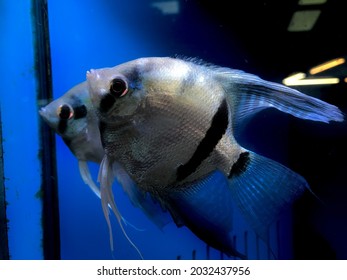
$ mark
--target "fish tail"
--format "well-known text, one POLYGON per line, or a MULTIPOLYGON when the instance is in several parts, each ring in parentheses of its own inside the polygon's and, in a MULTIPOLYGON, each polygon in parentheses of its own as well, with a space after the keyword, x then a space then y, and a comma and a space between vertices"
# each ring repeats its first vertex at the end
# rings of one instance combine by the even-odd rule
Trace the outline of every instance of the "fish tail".
POLYGON ((311 191, 308 184, 303 177, 292 171, 286 167, 272 160, 248 151, 241 153, 238 160, 233 166, 228 177, 230 190, 231 190, 233 199, 243 215, 250 224, 260 238, 266 241, 267 232, 271 223, 277 219, 282 211, 286 208, 307 189, 311 191))
POLYGON ((124 220, 118 209, 118 208, 115 202, 112 190, 112 185, 114 177, 112 165, 111 165, 107 156, 105 156, 101 163, 98 177, 100 182, 100 190, 101 202, 104 215, 108 226, 110 238, 110 244, 112 252, 113 250, 113 236, 111 224, 109 216, 109 205, 115 215, 123 234, 126 238, 130 244, 136 251, 139 255, 142 260, 143 258, 142 254, 140 251, 127 234, 124 228, 122 221, 124 220))

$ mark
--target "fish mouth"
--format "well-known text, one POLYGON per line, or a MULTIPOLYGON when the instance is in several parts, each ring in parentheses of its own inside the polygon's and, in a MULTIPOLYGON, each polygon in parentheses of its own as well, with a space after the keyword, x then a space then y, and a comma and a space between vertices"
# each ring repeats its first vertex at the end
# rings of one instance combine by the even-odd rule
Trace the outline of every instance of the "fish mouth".
POLYGON ((47 111, 45 107, 42 107, 39 111, 40 116, 45 120, 47 120, 47 111))
POLYGON ((41 116, 45 123, 49 125, 50 127, 55 128, 55 122, 51 117, 50 118, 49 111, 44 107, 39 110, 39 115, 41 116))

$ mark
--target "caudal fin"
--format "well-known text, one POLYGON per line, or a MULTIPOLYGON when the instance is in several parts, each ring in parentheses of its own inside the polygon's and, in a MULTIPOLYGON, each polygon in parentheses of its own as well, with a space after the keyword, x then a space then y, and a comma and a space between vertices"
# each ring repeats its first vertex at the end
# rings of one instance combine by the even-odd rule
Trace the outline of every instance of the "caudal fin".
POLYGON ((261 156, 249 151, 245 151, 240 157, 239 161, 230 172, 229 179, 229 186, 234 200, 241 212, 248 221, 255 231, 262 239, 266 240, 267 232, 271 223, 275 221, 279 214, 306 190, 310 188, 304 178, 282 165, 270 159, 261 156))

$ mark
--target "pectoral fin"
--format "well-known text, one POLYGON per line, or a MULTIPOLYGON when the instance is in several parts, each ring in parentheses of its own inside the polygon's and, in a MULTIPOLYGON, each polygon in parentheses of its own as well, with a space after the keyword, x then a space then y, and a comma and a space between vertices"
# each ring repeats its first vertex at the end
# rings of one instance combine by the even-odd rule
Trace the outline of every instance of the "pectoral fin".
POLYGON ((78 160, 80 174, 85 184, 87 184, 90 188, 95 194, 99 199, 100 197, 100 190, 96 185, 93 180, 90 173, 88 165, 86 161, 78 160))
POLYGON ((105 155, 100 165, 100 167, 98 179, 100 183, 100 188, 101 202, 103 211, 106 221, 108 225, 110 237, 110 245, 113 252, 113 237, 111 224, 109 216, 109 212, 108 205, 109 205, 116 217, 118 221, 120 227, 124 235, 128 241, 134 248, 142 259, 144 258, 139 250, 127 234, 123 226, 122 221, 123 219, 121 215, 115 202, 112 189, 112 185, 115 177, 116 176, 115 171, 108 157, 105 155))

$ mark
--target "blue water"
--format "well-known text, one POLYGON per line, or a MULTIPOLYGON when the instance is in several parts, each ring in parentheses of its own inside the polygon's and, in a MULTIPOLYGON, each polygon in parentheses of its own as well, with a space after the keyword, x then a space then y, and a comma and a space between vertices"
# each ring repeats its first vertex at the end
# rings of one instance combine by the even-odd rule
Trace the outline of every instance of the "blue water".
MULTIPOLYGON (((47 9, 51 57, 53 99, 58 98, 73 86, 85 79, 86 70, 112 66, 140 57, 181 55, 202 58, 207 61, 248 71, 244 58, 249 56, 238 40, 221 28, 193 1, 171 1, 174 7, 168 11, 157 5, 168 1, 77 0, 73 1, 49 1, 47 9)), ((347 186, 343 177, 347 166, 341 162, 346 153, 346 128, 335 124, 331 127, 293 119, 279 112, 269 110, 260 114, 242 130, 239 140, 244 146, 286 165, 304 176, 313 188, 327 200, 328 208, 321 207, 309 196, 305 196, 272 227, 269 234, 271 249, 281 259, 302 258, 315 258, 313 252, 317 252, 317 258, 346 258, 347 246, 343 236, 347 235, 345 207, 347 186)), ((32 23, 31 1, 27 0, 15 4, 8 1, 2 3, 0 20, 1 32, 1 56, 2 65, 0 74, 3 88, 1 92, 1 111, 3 126, 4 170, 7 207, 9 252, 12 259, 44 259, 42 214, 41 177, 39 118, 37 111, 41 104, 37 99, 37 80, 34 57, 35 48, 32 23)), ((100 201, 82 181, 79 174, 77 161, 59 137, 55 137, 56 145, 56 180, 58 189, 60 253, 61 259, 139 259, 138 254, 123 236, 115 218, 111 215, 115 245, 115 251, 111 253, 107 225, 102 212, 100 201)), ((220 259, 228 257, 207 246, 185 228, 177 228, 173 222, 160 231, 139 209, 134 208, 120 187, 114 185, 115 198, 121 212, 131 225, 126 226, 126 231, 146 259, 220 259)), ((238 216, 238 228, 235 232, 235 243, 238 250, 245 251, 250 259, 263 259, 274 258, 268 248, 257 238, 240 216, 238 216)), ((97 176, 98 168, 97 164, 90 164, 93 177, 97 176)), ((346 107, 346 101, 338 98, 339 105, 346 107)))

